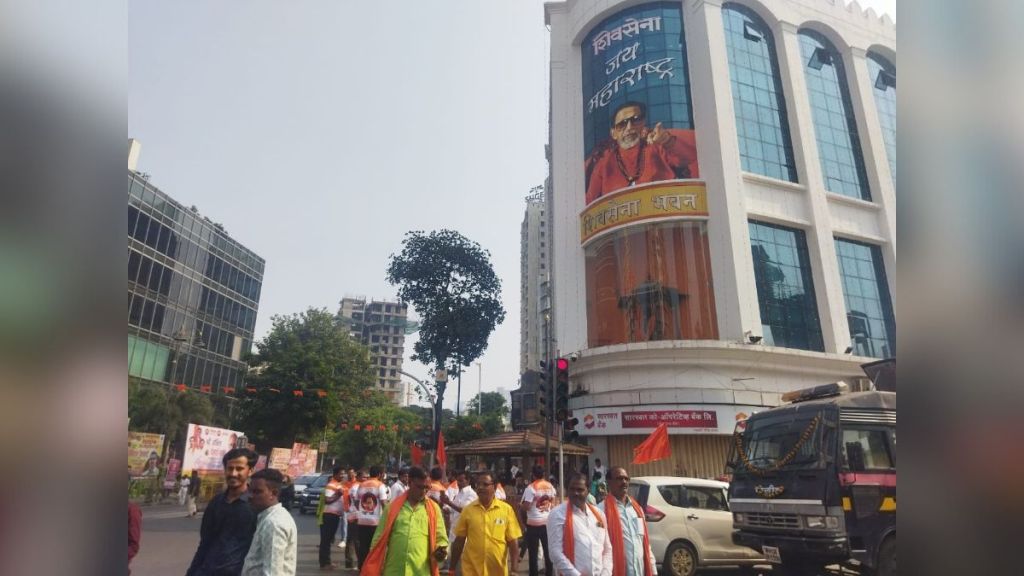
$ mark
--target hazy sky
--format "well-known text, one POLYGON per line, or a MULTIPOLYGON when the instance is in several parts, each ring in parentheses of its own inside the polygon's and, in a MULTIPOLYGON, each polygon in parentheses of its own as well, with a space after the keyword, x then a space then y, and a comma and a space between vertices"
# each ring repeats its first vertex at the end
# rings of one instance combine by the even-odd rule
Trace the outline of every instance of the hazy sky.
MULTIPOLYGON (((396 290, 384 280, 389 255, 400 250, 403 234, 410 230, 454 229, 490 250, 496 271, 502 281, 506 319, 493 335, 482 359, 483 390, 518 387, 520 231, 527 191, 545 180, 546 169, 549 40, 541 0, 468 0, 365 2, 334 0, 233 0, 129 0, 129 135, 142 143, 139 170, 151 173, 151 182, 187 206, 195 204, 203 215, 223 224, 230 235, 267 260, 256 330, 257 340, 269 331, 271 315, 299 312, 312 305, 336 311, 343 295, 395 299, 396 290)), ((473 365, 463 379, 463 403, 477 391, 477 368, 473 365)), ((408 361, 415 338, 406 338, 406 371, 427 379, 427 367, 408 361)), ((895 16, 895 0, 865 0, 861 6, 877 6, 895 16)), ((454 407, 456 390, 452 385, 444 405, 454 407)))

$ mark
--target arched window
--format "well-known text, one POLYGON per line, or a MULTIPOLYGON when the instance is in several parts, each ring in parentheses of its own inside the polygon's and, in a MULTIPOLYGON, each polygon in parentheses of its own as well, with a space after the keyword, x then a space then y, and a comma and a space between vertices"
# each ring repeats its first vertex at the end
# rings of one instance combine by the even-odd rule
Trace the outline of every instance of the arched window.
POLYGON ((801 30, 799 34, 805 74, 825 188, 829 191, 864 200, 871 200, 859 137, 841 56, 832 44, 820 34, 810 30, 801 30))
POLYGON ((870 78, 873 84, 873 92, 893 183, 895 186, 896 178, 896 81, 895 66, 885 58, 874 52, 868 52, 867 59, 870 78))
POLYGON ((725 4, 722 9, 742 170, 792 182, 798 182, 784 97, 773 36, 764 21, 748 8, 734 4, 725 4))

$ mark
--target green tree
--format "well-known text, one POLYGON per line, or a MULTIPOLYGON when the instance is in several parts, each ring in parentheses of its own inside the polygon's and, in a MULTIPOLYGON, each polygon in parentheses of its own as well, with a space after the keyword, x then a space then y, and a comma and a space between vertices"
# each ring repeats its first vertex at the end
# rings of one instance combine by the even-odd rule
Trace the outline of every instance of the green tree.
MULTIPOLYGON (((462 369, 481 356, 486 349, 490 333, 504 320, 505 311, 501 303, 501 284, 490 262, 490 253, 478 244, 451 230, 429 232, 413 231, 406 234, 401 253, 392 255, 387 273, 388 282, 398 286, 398 299, 412 304, 420 317, 419 339, 414 346, 413 358, 439 369, 444 369, 460 378, 462 369)), ((446 387, 443 383, 436 386, 434 401, 437 409, 434 430, 440 429, 440 408, 443 402, 446 387)))
POLYGON ((182 454, 188 424, 217 425, 214 407, 208 395, 189 390, 184 392, 169 389, 165 385, 145 382, 135 382, 130 387, 128 405, 131 429, 135 431, 164 434, 168 446, 178 454, 182 454))
POLYGON ((364 403, 375 381, 368 350, 353 340, 334 315, 323 309, 311 308, 299 314, 274 316, 271 332, 257 344, 258 354, 249 360, 257 367, 257 374, 249 378, 248 385, 257 389, 257 393, 244 397, 239 406, 241 428, 261 450, 277 447, 289 447, 294 441, 317 443, 326 431, 347 417, 353 416, 364 403))
POLYGON ((336 428, 329 436, 329 455, 337 459, 339 463, 355 467, 368 467, 375 464, 387 465, 389 456, 403 457, 408 462, 409 446, 420 432, 415 430, 416 426, 429 426, 429 420, 425 420, 421 415, 396 406, 382 393, 374 392, 372 398, 355 412, 353 419, 346 422, 347 426, 344 430, 336 428), (359 425, 361 430, 355 430, 355 425, 359 425))
POLYGON ((481 414, 485 415, 492 414, 496 414, 502 417, 507 416, 510 410, 503 395, 497 392, 483 392, 470 399, 467 403, 467 412, 474 414, 481 414))
POLYGON ((503 422, 500 415, 496 413, 481 415, 471 414, 462 415, 446 422, 442 428, 445 436, 445 442, 447 446, 455 445, 460 443, 496 435, 504 431, 503 422))

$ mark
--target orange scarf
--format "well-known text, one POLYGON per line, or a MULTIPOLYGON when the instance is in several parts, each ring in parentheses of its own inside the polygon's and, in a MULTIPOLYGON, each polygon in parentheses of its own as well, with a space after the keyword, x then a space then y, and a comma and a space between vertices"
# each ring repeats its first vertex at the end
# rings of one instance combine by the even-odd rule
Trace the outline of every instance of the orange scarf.
MULTIPOLYGON (((379 576, 383 570, 389 538, 396 519, 401 509, 407 500, 408 492, 402 494, 393 501, 389 509, 383 533, 369 553, 360 572, 360 576, 379 576)), ((436 547, 437 505, 428 498, 424 498, 422 505, 426 506, 429 530, 429 556, 432 576, 439 576, 439 568, 434 553, 436 547)))
MULTIPOLYGON (((563 551, 565 555, 571 563, 575 564, 574 533, 574 511, 572 501, 566 503, 567 508, 566 513, 566 521, 563 533, 563 551)), ((600 527, 603 521, 603 517, 595 506, 587 502, 587 505, 593 513, 597 519, 600 527)))
MULTIPOLYGON (((607 517, 609 534, 613 552, 613 576, 626 576, 627 573, 623 530, 618 508, 613 496, 608 495, 605 501, 605 512, 607 517)), ((645 516, 643 511, 635 500, 627 495, 627 500, 643 523, 643 559, 645 576, 652 576, 653 572, 648 551, 650 547, 647 524, 644 520, 645 516)))

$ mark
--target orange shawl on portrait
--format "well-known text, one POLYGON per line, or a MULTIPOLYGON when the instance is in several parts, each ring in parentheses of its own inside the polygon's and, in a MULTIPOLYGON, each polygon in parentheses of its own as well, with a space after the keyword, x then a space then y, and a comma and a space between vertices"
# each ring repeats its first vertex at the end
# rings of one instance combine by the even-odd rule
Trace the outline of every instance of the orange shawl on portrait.
MULTIPOLYGON (((393 501, 389 507, 386 521, 383 532, 375 545, 370 551, 360 572, 360 576, 379 576, 383 571, 389 538, 396 519, 402 507, 407 500, 408 492, 405 492, 393 501)), ((425 497, 422 503, 426 508, 428 517, 429 543, 429 556, 432 576, 439 576, 439 568, 434 553, 436 549, 436 537, 437 519, 439 510, 437 504, 425 497)))
MULTIPOLYGON (((567 507, 566 514, 566 521, 563 533, 563 552, 570 562, 575 564, 574 533, 573 506, 571 501, 565 503, 567 507)), ((587 505, 598 520, 599 526, 603 523, 604 517, 597 507, 587 502, 587 505)))
MULTIPOLYGON (((624 533, 620 516, 613 496, 607 495, 605 502, 605 512, 608 523, 609 537, 612 545, 613 557, 613 576, 627 576, 624 540, 624 533)), ((638 553, 643 553, 644 576, 652 576, 654 572, 650 562, 650 545, 647 525, 644 512, 635 500, 627 495, 627 502, 631 505, 638 516, 643 522, 643 551, 638 553)))

